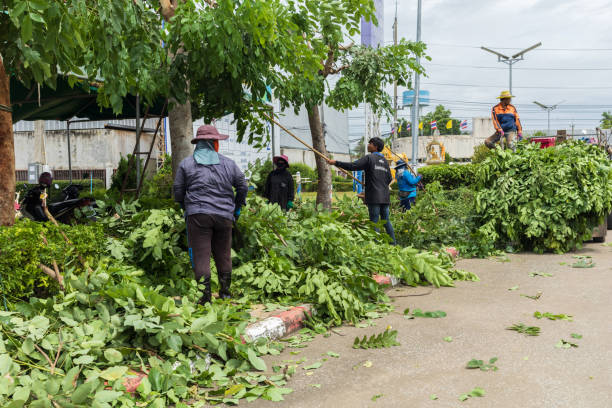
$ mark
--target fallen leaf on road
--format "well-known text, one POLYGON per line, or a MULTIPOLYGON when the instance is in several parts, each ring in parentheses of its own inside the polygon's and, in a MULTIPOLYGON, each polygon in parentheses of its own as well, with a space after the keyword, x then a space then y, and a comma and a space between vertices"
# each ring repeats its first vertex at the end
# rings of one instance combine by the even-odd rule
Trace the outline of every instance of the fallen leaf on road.
POLYGON ((575 333, 573 333, 572 332, 571 337, 577 339, 582 339, 583 336, 579 334, 575 333))
POLYGON ((317 388, 321 388, 321 384, 311 384, 311 387, 317 388))
POLYGON ((430 397, 431 400, 437 400, 438 398, 439 397, 435 394, 432 394, 430 397))
POLYGON ((328 351, 327 354, 329 356, 335 358, 339 358, 340 356, 339 354, 332 351, 328 351))
POLYGON ((446 337, 444 337, 443 340, 447 342, 452 342, 453 340, 454 339, 450 336, 446 337))
POLYGON ((508 291, 513 291, 518 289, 519 288, 518 284, 517 286, 514 286, 510 288, 508 288, 508 291))
POLYGON ((367 361, 362 365, 367 368, 372 367, 373 363, 371 361, 367 361))
POLYGON ((304 370, 311 370, 320 368, 322 365, 322 363, 320 362, 316 362, 311 365, 303 367, 304 370))
POLYGON ((378 395, 374 395, 371 399, 373 401, 375 401, 380 398, 383 397, 383 394, 376 394, 378 395))

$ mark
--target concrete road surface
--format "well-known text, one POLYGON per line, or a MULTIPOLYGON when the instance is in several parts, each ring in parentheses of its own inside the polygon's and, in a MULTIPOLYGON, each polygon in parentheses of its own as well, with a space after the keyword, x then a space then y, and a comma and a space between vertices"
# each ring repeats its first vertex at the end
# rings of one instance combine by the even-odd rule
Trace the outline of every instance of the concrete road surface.
POLYGON ((436 289, 427 296, 406 296, 427 292, 428 288, 398 288, 388 292, 394 299, 395 311, 380 319, 373 320, 377 326, 363 328, 344 326, 327 338, 319 336, 303 349, 286 349, 281 355, 267 358, 269 368, 283 360, 305 359, 287 386, 295 389, 283 402, 277 403, 261 400, 246 405, 253 408, 274 406, 299 408, 332 407, 540 407, 603 408, 612 406, 612 248, 592 242, 576 253, 563 255, 518 254, 508 256, 509 263, 493 259, 459 261, 457 267, 478 273, 481 282, 458 282, 456 287, 436 289), (386 349, 352 350, 354 337, 382 332, 389 325, 398 331, 399 346, 386 349), (401 313, 407 308, 428 311, 443 310, 448 317, 405 319, 401 313), (467 370, 466 363, 472 359, 487 360, 497 356, 498 371, 467 370), (505 328, 515 323, 541 327, 541 335, 529 337, 505 328), (589 269, 572 268, 573 255, 590 255, 597 264, 589 269), (539 319, 533 318, 534 311, 573 315, 573 321, 539 319), (459 397, 475 387, 481 387, 487 394, 460 403, 459 397), (578 344, 578 348, 562 349, 554 347, 561 338, 578 344), (327 358, 320 369, 306 371, 301 368, 327 358), (530 272, 553 273, 553 277, 529 277, 530 272), (520 295, 534 295, 542 290, 541 299, 533 300, 520 295), (328 358, 328 350, 340 354, 340 358, 328 358), (582 339, 572 339, 571 333, 583 335, 582 339), (452 337, 452 343, 442 340, 448 336, 452 337), (297 356, 289 353, 297 350, 302 350, 297 356), (373 402, 374 395, 382 395, 373 402), (518 290, 507 290, 518 285, 518 290))

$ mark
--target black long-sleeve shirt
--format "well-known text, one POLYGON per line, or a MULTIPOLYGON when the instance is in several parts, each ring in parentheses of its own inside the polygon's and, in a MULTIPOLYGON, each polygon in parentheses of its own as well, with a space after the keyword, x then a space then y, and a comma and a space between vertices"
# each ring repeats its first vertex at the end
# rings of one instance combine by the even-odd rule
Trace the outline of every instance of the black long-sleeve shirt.
POLYGON ((294 200, 294 182, 291 175, 287 169, 280 170, 276 169, 268 175, 266 182, 264 196, 272 203, 277 203, 284 210, 286 210, 288 202, 294 200))
POLYGON ((378 153, 371 153, 351 163, 347 162, 336 162, 336 166, 350 171, 354 171, 365 170, 365 204, 390 204, 390 198, 389 185, 392 180, 391 172, 388 163, 382 154, 378 153))

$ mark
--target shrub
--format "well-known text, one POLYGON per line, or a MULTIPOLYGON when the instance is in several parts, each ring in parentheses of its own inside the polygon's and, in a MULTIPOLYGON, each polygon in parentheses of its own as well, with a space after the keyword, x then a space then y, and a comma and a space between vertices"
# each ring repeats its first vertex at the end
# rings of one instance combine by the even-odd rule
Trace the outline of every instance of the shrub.
POLYGON ((104 242, 102 226, 98 224, 68 226, 63 224, 60 228, 70 240, 72 245, 66 244, 59 228, 51 223, 45 223, 35 222, 28 219, 20 219, 11 227, 0 227, 0 272, 2 280, 1 290, 13 299, 24 299, 33 294, 46 295, 56 291, 58 287, 56 281, 41 271, 39 263, 52 268, 54 259, 62 275, 68 272, 80 274, 83 270, 83 266, 77 258, 77 254, 83 258, 92 261, 96 261, 103 250, 104 242))
POLYGON ((471 160, 472 164, 476 164, 480 163, 490 156, 491 152, 491 151, 486 145, 482 144, 481 144, 474 147, 474 153, 471 160))
POLYGON ((172 171, 172 161, 170 155, 165 155, 162 166, 158 170, 153 176, 144 181, 144 184, 142 190, 142 195, 149 197, 163 199, 172 199, 172 193, 173 182, 172 171))
POLYGON ((464 186, 469 186, 473 184, 475 179, 474 180, 476 166, 472 164, 464 164, 466 165, 455 164, 451 165, 447 164, 439 164, 437 165, 426 166, 419 169, 419 173, 423 176, 423 183, 428 184, 436 181, 440 183, 444 189, 452 189, 464 186))
MULTIPOLYGON (((128 168, 128 163, 132 155, 128 154, 126 157, 122 156, 121 157, 115 173, 112 178, 110 189, 120 191, 122 187, 123 181, 127 172, 128 168)), ((134 162, 128 178, 126 184, 126 189, 132 189, 136 188, 136 163, 134 162)), ((142 159, 139 159, 142 166, 142 159)))

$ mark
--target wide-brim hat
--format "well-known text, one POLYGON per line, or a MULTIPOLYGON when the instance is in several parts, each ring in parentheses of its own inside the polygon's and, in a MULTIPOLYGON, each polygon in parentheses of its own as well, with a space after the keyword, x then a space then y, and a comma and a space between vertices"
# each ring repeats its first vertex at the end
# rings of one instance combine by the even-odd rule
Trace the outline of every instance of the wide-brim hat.
POLYGON ((289 167, 289 161, 288 156, 284 155, 279 155, 281 156, 274 156, 273 159, 273 163, 275 164, 280 160, 284 160, 287 164, 289 167))
POLYGON ((192 144, 196 144, 200 140, 223 140, 227 139, 230 135, 220 134, 214 125, 203 125, 198 128, 196 135, 191 141, 192 144))
POLYGON ((402 167, 406 167, 407 165, 407 163, 406 162, 402 160, 398 160, 396 163, 395 169, 397 170, 398 169, 402 167))
POLYGON ((498 97, 496 98, 499 99, 503 99, 515 97, 508 91, 502 91, 498 97))

